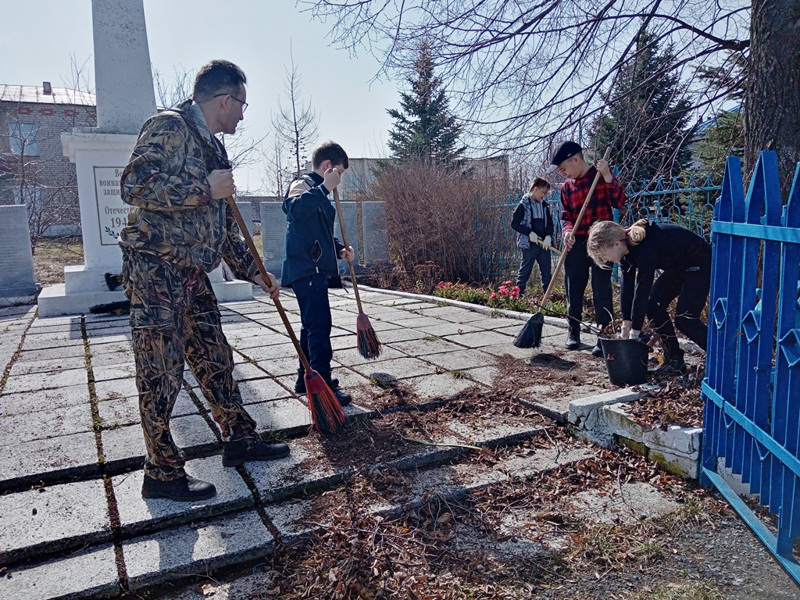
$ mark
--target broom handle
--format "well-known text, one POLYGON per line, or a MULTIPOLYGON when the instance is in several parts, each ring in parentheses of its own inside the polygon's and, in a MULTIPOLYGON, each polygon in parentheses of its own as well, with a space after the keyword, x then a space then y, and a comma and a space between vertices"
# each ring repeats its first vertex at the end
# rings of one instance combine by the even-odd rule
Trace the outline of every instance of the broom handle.
MULTIPOLYGON (((347 236, 340 204, 338 189, 334 187, 333 194, 339 221, 340 227, 344 244, 346 248, 350 247, 347 238, 347 236)), ((354 269, 352 262, 348 260, 352 283, 359 314, 362 314, 363 312, 354 269)))
MULTIPOLYGON (((253 240, 239 211, 232 196, 228 196, 226 200, 238 225, 250 252, 257 266, 263 281, 268 284, 269 280, 268 273, 261 259, 253 240)), ((275 298, 273 301, 289 335, 306 373, 310 373, 312 370, 285 312, 279 299, 275 298)))
MULTIPOLYGON (((557 276, 560 272, 563 266, 569 250, 566 247, 562 252, 547 289, 540 304, 545 305, 550 294, 554 286, 557 276)), ((580 211, 573 227, 573 231, 577 230, 582 220, 584 214, 592 197, 601 176, 599 170, 596 174, 590 189, 580 211)), ((606 149, 603 159, 607 161, 610 155, 610 147, 606 149)))

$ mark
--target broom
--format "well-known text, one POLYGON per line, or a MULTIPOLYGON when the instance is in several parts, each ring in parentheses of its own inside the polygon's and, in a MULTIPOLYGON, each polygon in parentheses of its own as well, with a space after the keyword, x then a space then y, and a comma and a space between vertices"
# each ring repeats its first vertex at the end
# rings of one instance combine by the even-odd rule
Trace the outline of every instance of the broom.
MULTIPOLYGON (((544 319, 544 315, 541 309, 526 322, 514 341, 514 346, 521 348, 538 348, 541 342, 544 319)), ((541 306, 545 305, 554 286, 557 276, 560 272, 563 266, 569 250, 566 247, 561 253, 554 273, 541 301, 541 306)), ((596 174, 590 189, 574 224, 573 231, 578 229, 587 207, 592 198, 601 175, 599 171, 596 174)), ((610 148, 607 148, 605 153, 603 159, 607 161, 610 154, 610 148)))
MULTIPOLYGON (((312 369, 302 349, 279 299, 275 297, 273 301, 296 350, 304 369, 304 377, 308 402, 308 407, 311 413, 313 427, 322 433, 326 433, 334 431, 344 423, 345 416, 341 406, 330 388, 322 377, 312 369)), ((265 282, 269 282, 269 277, 251 236, 244 222, 232 196, 228 196, 227 202, 246 242, 248 248, 258 268, 262 278, 265 282)))
MULTIPOLYGON (((363 311, 357 284, 354 267, 352 261, 348 261, 353 288, 357 304, 358 311, 357 324, 357 344, 359 353, 363 358, 370 359, 375 359, 379 357, 381 352, 381 345, 367 315, 363 311)), ((344 245, 346 248, 350 248, 347 237, 339 199, 338 189, 334 188, 333 194, 337 212, 344 245)))

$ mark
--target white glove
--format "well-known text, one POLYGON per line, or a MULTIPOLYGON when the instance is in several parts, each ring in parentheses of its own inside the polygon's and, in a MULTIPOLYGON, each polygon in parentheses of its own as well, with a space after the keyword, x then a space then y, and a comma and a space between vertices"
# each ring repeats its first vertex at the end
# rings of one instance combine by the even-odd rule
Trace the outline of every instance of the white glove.
POLYGON ((542 245, 545 250, 549 251, 551 247, 552 241, 551 235, 547 235, 543 240, 542 245))
POLYGON ((530 242, 538 244, 540 243, 540 239, 536 233, 532 232, 529 235, 530 242))
POLYGON ((638 339, 640 335, 640 330, 631 330, 630 333, 629 339, 638 339))
POLYGON ((620 339, 629 339, 631 333, 631 329, 632 321, 623 321, 620 330, 620 339))

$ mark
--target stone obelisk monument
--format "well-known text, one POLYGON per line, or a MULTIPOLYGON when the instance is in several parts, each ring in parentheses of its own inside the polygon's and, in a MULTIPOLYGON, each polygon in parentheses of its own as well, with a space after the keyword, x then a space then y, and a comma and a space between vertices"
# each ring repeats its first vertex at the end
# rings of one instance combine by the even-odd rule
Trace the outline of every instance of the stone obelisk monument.
MULTIPOLYGON (((38 299, 40 317, 87 313, 90 307, 125 299, 122 290, 110 291, 104 273, 120 274, 122 259, 116 236, 125 224, 130 206, 123 203, 120 196, 120 177, 133 149, 142 123, 156 112, 156 107, 144 13, 143 0, 92 0, 94 58, 97 107, 97 128, 75 128, 72 133, 61 134, 63 151, 76 166, 84 253, 84 265, 65 267, 65 284, 45 287, 38 299)), ((222 282, 222 277, 215 272, 212 276, 218 298, 223 301, 252 298, 252 288, 248 282, 222 282)))

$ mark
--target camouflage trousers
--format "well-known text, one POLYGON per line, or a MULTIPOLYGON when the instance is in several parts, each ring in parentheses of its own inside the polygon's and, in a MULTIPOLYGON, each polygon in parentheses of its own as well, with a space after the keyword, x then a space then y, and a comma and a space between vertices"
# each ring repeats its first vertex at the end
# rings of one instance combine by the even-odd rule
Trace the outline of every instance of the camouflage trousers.
POLYGON ((222 331, 219 308, 207 275, 200 269, 176 268, 153 256, 125 249, 123 253, 123 280, 126 295, 131 299, 131 323, 140 413, 147 453, 144 468, 146 474, 156 479, 170 480, 184 475, 185 454, 175 444, 170 429, 170 417, 182 384, 184 361, 188 364, 210 406, 213 417, 219 426, 224 440, 237 439, 254 435, 256 424, 244 408, 238 387, 233 378, 233 353, 222 331))

